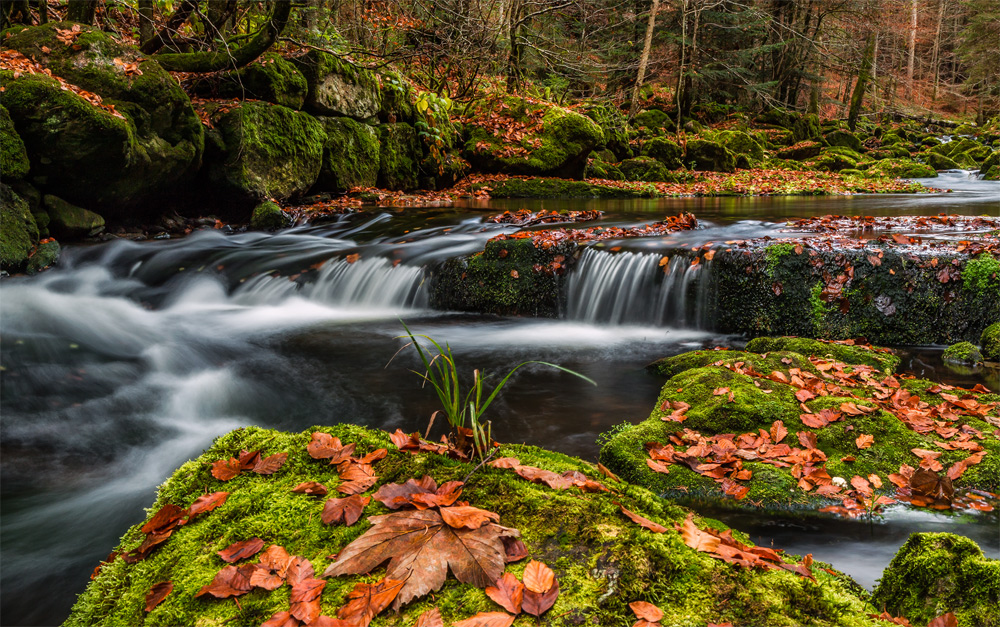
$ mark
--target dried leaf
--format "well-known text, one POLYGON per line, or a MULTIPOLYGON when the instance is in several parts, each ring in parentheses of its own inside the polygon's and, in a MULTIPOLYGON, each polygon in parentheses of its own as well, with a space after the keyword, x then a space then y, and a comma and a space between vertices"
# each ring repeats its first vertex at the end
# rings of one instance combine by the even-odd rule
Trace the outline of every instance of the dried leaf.
POLYGON ((337 464, 349 458, 354 452, 356 445, 354 442, 347 445, 342 445, 340 439, 323 432, 315 432, 311 434, 311 440, 307 447, 307 451, 312 458, 317 459, 330 459, 332 464, 337 464))
POLYGON ((495 513, 471 506, 454 506, 452 507, 441 507, 439 511, 445 523, 454 528, 460 528, 477 529, 491 522, 499 522, 499 515, 495 513))
POLYGON ((358 583, 348 595, 348 601, 337 613, 338 618, 348 621, 353 625, 360 627, 367 627, 373 618, 389 606, 396 598, 406 582, 385 578, 373 584, 358 583))
POLYGON ((509 612, 516 615, 520 613, 524 590, 524 586, 515 576, 510 573, 506 573, 499 579, 494 586, 487 587, 485 591, 487 596, 509 612))
POLYGON ((655 533, 663 533, 667 531, 667 528, 641 516, 630 511, 620 504, 618 504, 623 514, 634 522, 647 529, 655 533))
POLYGON ((292 616, 290 612, 284 611, 276 613, 259 627, 299 627, 300 624, 298 620, 292 616))
POLYGON ((250 582, 250 574, 256 569, 256 565, 248 564, 238 567, 230 565, 223 568, 213 579, 211 583, 201 588, 195 597, 199 597, 208 594, 218 598, 225 598, 242 595, 250 591, 253 587, 250 582))
POLYGON ((629 603, 629 606, 635 614, 637 618, 643 619, 653 623, 660 621, 663 617, 663 612, 653 604, 643 601, 636 601, 629 603))
POLYGON ((515 617, 503 612, 481 612, 467 619, 453 623, 453 627, 509 627, 513 624, 515 617))
MULTIPOLYGON (((305 579, 293 586, 290 595, 290 614, 307 625, 318 619, 321 612, 321 595, 327 581, 320 579, 305 579)), ((367 621, 363 625, 367 627, 367 621)))
POLYGON ((152 611, 159 603, 163 601, 166 596, 170 594, 173 589, 173 581, 165 581, 154 584, 145 596, 145 605, 144 609, 147 613, 152 611))
POLYGON ((251 471, 258 474, 267 475, 273 474, 283 466, 288 457, 288 453, 279 453, 268 457, 259 459, 255 464, 251 471))
POLYGON ((152 534, 157 533, 161 534, 167 530, 171 530, 177 526, 181 519, 188 515, 188 511, 172 504, 167 504, 162 507, 150 520, 141 527, 142 533, 152 534))
POLYGON ((257 554, 264 547, 264 542, 259 538, 256 537, 246 540, 235 542, 224 549, 217 552, 221 559, 228 563, 233 563, 240 560, 257 554))
POLYGON ((426 611, 419 616, 414 627, 444 627, 443 619, 442 619, 439 608, 435 607, 426 611))
POLYGON ((929 622, 927 627, 958 627, 957 617, 953 613, 949 612, 935 618, 929 622))
POLYGON ((212 464, 211 474, 217 479, 223 481, 227 481, 239 475, 241 471, 239 460, 233 458, 225 460, 218 460, 212 464))
POLYGON ((225 503, 229 493, 227 492, 215 492, 210 494, 198 497, 190 507, 188 512, 191 517, 211 511, 225 503))
POLYGON ((324 496, 328 493, 328 489, 323 484, 313 481, 306 482, 303 482, 294 487, 292 491, 295 493, 299 493, 314 496, 324 496))
POLYGON ((864 434, 860 434, 856 439, 856 445, 858 449, 866 449, 872 446, 874 439, 873 435, 864 434))
POLYGON ((524 592, 522 603, 522 610, 526 613, 538 617, 548 611, 555 603, 559 595, 559 588, 558 581, 553 579, 552 587, 543 593, 539 593, 526 588, 524 592))
POLYGON ((719 547, 720 541, 718 537, 700 530, 693 522, 693 513, 689 513, 683 525, 684 526, 675 525, 680 533, 686 545, 698 551, 711 553, 716 551, 719 547))
POLYGON ((552 570, 544 563, 532 560, 526 567, 522 577, 527 590, 541 594, 547 592, 553 585, 555 581, 555 576, 552 570))
POLYGON ((343 498, 335 498, 327 500, 320 518, 324 524, 343 524, 347 526, 352 526, 360 517, 364 509, 371 502, 371 497, 362 497, 359 495, 353 495, 343 498))

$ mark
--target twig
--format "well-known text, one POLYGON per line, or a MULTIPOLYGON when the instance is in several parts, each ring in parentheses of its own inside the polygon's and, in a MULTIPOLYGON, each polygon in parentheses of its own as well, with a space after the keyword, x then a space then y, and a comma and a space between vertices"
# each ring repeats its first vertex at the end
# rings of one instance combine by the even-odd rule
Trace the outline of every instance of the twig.
POLYGON ((500 447, 494 447, 487 455, 482 458, 481 462, 466 475, 462 481, 464 485, 472 475, 492 458, 500 449, 500 447))

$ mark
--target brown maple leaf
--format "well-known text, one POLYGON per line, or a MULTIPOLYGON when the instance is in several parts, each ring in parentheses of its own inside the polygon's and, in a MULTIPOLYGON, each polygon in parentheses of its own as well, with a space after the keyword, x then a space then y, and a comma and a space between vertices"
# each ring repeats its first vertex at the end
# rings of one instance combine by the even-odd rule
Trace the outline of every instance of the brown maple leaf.
POLYGON ((365 574, 387 561, 386 578, 406 582, 394 601, 394 609, 441 587, 446 579, 449 567, 459 581, 484 588, 498 580, 505 567, 505 549, 501 537, 519 537, 518 531, 490 523, 476 529, 454 528, 445 523, 439 511, 430 509, 400 512, 368 518, 373 527, 342 550, 336 561, 323 572, 324 577, 351 574, 365 574))

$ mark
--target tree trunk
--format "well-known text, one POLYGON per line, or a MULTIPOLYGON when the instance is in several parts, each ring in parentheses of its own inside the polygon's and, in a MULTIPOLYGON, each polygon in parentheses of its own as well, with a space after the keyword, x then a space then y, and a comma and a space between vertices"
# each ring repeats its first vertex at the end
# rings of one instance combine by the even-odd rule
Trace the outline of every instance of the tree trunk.
POLYGON ((909 36, 908 49, 907 82, 906 95, 907 99, 912 99, 913 95, 913 88, 915 61, 915 56, 916 38, 918 22, 917 0, 911 0, 911 16, 909 36))
POLYGON ((933 48, 932 61, 932 66, 934 74, 934 80, 932 102, 936 102, 938 95, 938 91, 940 72, 940 42, 942 25, 945 9, 945 0, 939 0, 938 7, 938 14, 933 48))
POLYGON ((139 0, 138 4, 139 24, 139 40, 140 46, 151 40, 154 33, 154 11, 153 0, 139 0))
POLYGON ((93 24, 97 6, 98 3, 92 0, 68 0, 68 8, 66 17, 67 21, 76 22, 89 25, 93 24))
POLYGON ((869 36, 859 70, 857 83, 855 85, 851 99, 848 117, 848 127, 852 132, 856 129, 857 121, 861 111, 864 95, 871 77, 876 37, 873 31, 869 36))
POLYGON ((521 60, 522 48, 519 42, 520 23, 523 18, 524 4, 522 0, 513 0, 508 12, 509 20, 509 49, 506 74, 506 88, 509 93, 518 93, 522 80, 521 60))
POLYGON ((197 2, 193 0, 183 0, 168 20, 159 33, 142 42, 140 46, 140 51, 146 54, 153 54, 172 41, 173 33, 183 25, 195 10, 197 2))
POLYGON ((640 91, 644 80, 651 48, 657 12, 659 7, 659 0, 652 0, 652 4, 647 25, 642 53, 640 57, 638 72, 636 82, 634 86, 631 103, 629 111, 629 119, 633 118, 637 112, 640 91))
POLYGON ((267 50, 275 42, 287 23, 292 7, 290 0, 276 0, 270 4, 271 12, 265 25, 246 44, 234 50, 210 52, 176 53, 159 54, 153 57, 163 67, 169 71, 196 72, 209 72, 242 67, 252 62, 267 50))
POLYGON ((685 63, 687 28, 687 13, 689 0, 681 0, 681 13, 680 17, 681 27, 681 31, 680 48, 677 81, 675 90, 676 108, 676 133, 679 134, 682 124, 682 98, 684 85, 685 63))

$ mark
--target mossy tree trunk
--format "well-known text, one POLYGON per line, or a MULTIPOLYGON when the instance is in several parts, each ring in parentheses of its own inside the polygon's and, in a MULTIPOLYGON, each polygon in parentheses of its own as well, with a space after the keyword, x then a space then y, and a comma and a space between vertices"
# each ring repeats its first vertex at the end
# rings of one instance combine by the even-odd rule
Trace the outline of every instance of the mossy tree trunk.
POLYGON ((90 25, 93 24, 98 3, 92 0, 68 0, 67 21, 77 22, 90 25))
POLYGON ((287 24, 292 7, 291 0, 275 0, 271 5, 270 13, 264 26, 244 45, 237 49, 211 52, 173 53, 158 54, 154 57, 160 65, 169 71, 194 72, 211 72, 242 67, 252 62, 271 47, 287 24))
POLYGON ((862 106, 864 94, 870 81, 874 57, 875 45, 875 34, 873 31, 869 36, 865 49, 859 70, 858 81, 857 79, 851 99, 848 117, 848 126, 851 131, 855 130, 862 106))

